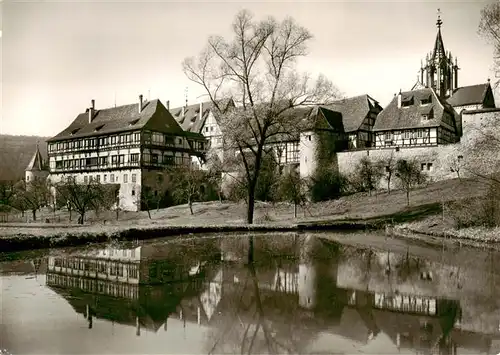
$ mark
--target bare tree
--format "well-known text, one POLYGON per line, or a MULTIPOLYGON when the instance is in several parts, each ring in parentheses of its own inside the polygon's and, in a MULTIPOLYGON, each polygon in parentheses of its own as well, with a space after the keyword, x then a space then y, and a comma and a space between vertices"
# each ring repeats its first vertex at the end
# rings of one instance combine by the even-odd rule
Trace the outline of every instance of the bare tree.
POLYGON ((277 192, 279 199, 284 200, 290 202, 294 204, 294 218, 297 218, 297 208, 299 205, 303 206, 307 201, 307 197, 305 192, 306 188, 306 181, 301 178, 299 173, 295 169, 291 169, 291 170, 283 175, 279 181, 277 192))
POLYGON ((289 111, 297 106, 318 103, 328 103, 337 92, 331 83, 322 76, 313 84, 309 75, 299 75, 294 62, 307 54, 307 45, 312 36, 308 30, 300 26, 290 17, 279 23, 273 17, 262 21, 256 21, 248 11, 244 10, 237 14, 232 26, 234 38, 228 41, 219 36, 210 37, 207 46, 196 59, 188 57, 183 64, 184 72, 190 80, 202 86, 207 93, 214 106, 214 113, 222 131, 225 148, 239 153, 239 157, 245 169, 248 199, 247 212, 247 223, 253 223, 255 199, 255 190, 261 169, 261 162, 265 146, 269 139, 276 135, 289 133, 297 126, 289 122, 289 111), (220 99, 230 97, 241 105, 241 109, 227 109, 220 99), (250 152, 252 161, 244 152, 250 152))
POLYGON ((367 157, 363 157, 358 164, 357 168, 355 170, 359 180, 365 191, 367 190, 371 197, 372 191, 376 189, 383 175, 381 164, 378 162, 373 162, 367 157))
POLYGON ((392 151, 390 156, 386 158, 381 160, 381 163, 383 167, 384 170, 385 168, 385 179, 387 182, 387 186, 388 194, 392 193, 391 192, 391 181, 396 169, 396 160, 393 152, 392 151))
POLYGON ((207 179, 210 184, 216 189, 219 200, 219 202, 222 202, 222 175, 224 171, 224 167, 222 162, 219 156, 216 152, 211 152, 208 156, 207 160, 208 170, 208 174, 207 179))
POLYGON ((79 214, 78 224, 83 224, 85 219, 85 215, 89 210, 93 210, 97 211, 101 209, 108 209, 116 203, 116 197, 118 194, 119 184, 108 184, 104 185, 93 179, 86 183, 80 184, 73 178, 68 178, 55 185, 56 187, 57 198, 62 199, 69 206, 79 214))
POLYGON ((32 214, 33 221, 36 221, 36 212, 47 204, 49 195, 49 191, 47 183, 44 179, 34 179, 33 181, 27 182, 24 180, 19 181, 15 186, 15 195, 14 197, 16 205, 24 210, 30 210, 32 214))
POLYGON ((416 161, 398 160, 396 163, 396 176, 399 180, 401 188, 406 192, 407 202, 407 206, 411 205, 410 204, 410 194, 411 190, 417 186, 425 181, 425 177, 416 161))
POLYGON ((171 179, 172 194, 177 203, 187 203, 192 216, 194 214, 192 205, 195 199, 199 198, 200 194, 200 190, 203 180, 203 172, 190 166, 181 165, 169 168, 169 173, 171 177, 176 177, 171 179))
MULTIPOLYGON (((494 68, 497 73, 500 71, 500 2, 494 2, 486 5, 481 11, 481 17, 478 30, 479 34, 492 44, 494 48, 494 68)), ((498 87, 500 81, 496 80, 495 87, 498 87)))
POLYGON ((462 170, 463 164, 463 156, 461 155, 456 156, 458 157, 454 157, 454 156, 449 159, 450 171, 456 173, 459 180, 460 178, 461 180, 460 171, 462 170))

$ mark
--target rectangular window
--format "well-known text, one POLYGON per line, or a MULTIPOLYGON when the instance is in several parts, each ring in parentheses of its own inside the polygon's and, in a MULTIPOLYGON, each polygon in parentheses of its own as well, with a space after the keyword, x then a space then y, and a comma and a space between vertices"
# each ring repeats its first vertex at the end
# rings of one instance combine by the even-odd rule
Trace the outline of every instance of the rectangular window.
POLYGON ((158 162, 158 154, 152 154, 151 157, 151 162, 157 164, 158 162))
POLYGON ((410 131, 405 131, 404 133, 404 137, 405 139, 409 139, 410 137, 410 131))
POLYGON ((418 130, 417 133, 417 138, 422 138, 423 136, 423 131, 422 130, 418 130))
POLYGON ((131 179, 131 180, 134 184, 136 181, 136 174, 132 174, 131 179))
POLYGON ((424 171, 426 169, 426 165, 427 164, 423 163, 421 165, 421 171, 424 171))
POLYGON ((111 144, 114 145, 117 143, 117 136, 111 136, 111 144))
POLYGON ((112 165, 117 165, 118 163, 118 156, 116 155, 111 156, 112 160, 111 158, 112 165))
POLYGON ((123 177, 123 181, 124 183, 128 183, 128 174, 124 174, 123 177))
POLYGON ((103 182, 107 182, 107 174, 104 174, 103 177, 103 182))
POLYGON ((429 171, 433 170, 432 169, 433 164, 431 163, 427 163, 427 170, 429 171))
POLYGON ((174 164, 174 160, 173 156, 164 155, 163 158, 163 164, 166 165, 172 165, 174 164))
POLYGON ((392 133, 390 132, 386 132, 385 135, 385 140, 392 140, 392 133))
POLYGON ((130 155, 130 162, 134 163, 138 163, 139 161, 139 153, 134 153, 130 155))
POLYGON ((172 137, 165 136, 165 144, 168 146, 173 146, 175 143, 174 138, 172 137))
POLYGON ((88 176, 84 176, 84 183, 87 184, 88 182, 88 176))
POLYGON ((178 144, 181 145, 182 145, 182 138, 179 138, 178 140, 178 144))
POLYGON ((134 133, 134 142, 139 143, 140 143, 140 133, 136 132, 138 133, 134 133))
POLYGON ((209 127, 205 127, 205 132, 208 132, 209 131, 209 127))
POLYGON ((114 180, 114 174, 110 174, 110 182, 113 183, 114 183, 115 178, 114 180))
POLYGON ((152 134, 152 144, 157 145, 164 145, 164 135, 160 133, 154 132, 152 134))
POLYGON ((124 159, 125 155, 119 155, 118 161, 120 165, 123 165, 125 161, 124 159))
POLYGON ((98 174, 97 176, 96 174, 96 178, 97 182, 100 182, 100 175, 98 174))
POLYGON ((133 197, 134 195, 135 197, 135 190, 133 189, 131 193, 133 197))

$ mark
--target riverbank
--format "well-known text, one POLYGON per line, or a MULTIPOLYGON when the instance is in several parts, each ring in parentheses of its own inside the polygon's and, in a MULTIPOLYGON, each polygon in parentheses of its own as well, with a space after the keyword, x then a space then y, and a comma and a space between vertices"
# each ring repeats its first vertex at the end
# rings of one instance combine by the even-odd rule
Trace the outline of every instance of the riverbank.
POLYGON ((69 221, 68 212, 58 211, 56 216, 42 214, 40 219, 51 217, 52 223, 18 223, 0 224, 0 252, 82 245, 101 242, 146 239, 178 235, 193 234, 244 232, 294 232, 318 230, 360 230, 387 229, 388 233, 394 237, 423 241, 430 244, 442 244, 444 240, 478 246, 488 245, 493 246, 498 244, 500 237, 498 230, 488 231, 478 229, 454 230, 450 218, 444 218, 442 207, 447 201, 484 195, 487 190, 487 185, 480 181, 468 179, 454 179, 431 184, 411 192, 410 206, 406 206, 406 195, 400 191, 374 193, 371 197, 367 194, 357 194, 343 197, 337 200, 315 203, 299 208, 298 215, 295 219, 292 205, 284 203, 276 204, 257 202, 255 212, 255 224, 249 225, 244 222, 246 207, 244 203, 217 202, 194 203, 194 215, 190 214, 188 206, 184 205, 150 211, 151 219, 146 211, 138 212, 120 212, 117 219, 113 212, 102 213, 98 216, 90 214, 83 226, 74 223, 69 221), (485 232, 492 237, 483 238, 485 232))

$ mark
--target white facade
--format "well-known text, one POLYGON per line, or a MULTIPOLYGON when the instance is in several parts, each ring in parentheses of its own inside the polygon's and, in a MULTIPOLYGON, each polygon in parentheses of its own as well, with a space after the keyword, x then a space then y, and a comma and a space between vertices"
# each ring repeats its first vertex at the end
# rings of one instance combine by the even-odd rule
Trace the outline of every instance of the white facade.
POLYGON ((299 155, 300 163, 300 178, 306 178, 311 177, 317 167, 316 152, 317 151, 318 139, 317 135, 312 131, 301 132, 300 137, 299 147, 300 151, 299 155))
POLYGON ((382 147, 403 146, 438 145, 438 140, 437 127, 432 127, 430 128, 425 128, 401 130, 378 132, 375 135, 375 147, 378 148, 382 147))

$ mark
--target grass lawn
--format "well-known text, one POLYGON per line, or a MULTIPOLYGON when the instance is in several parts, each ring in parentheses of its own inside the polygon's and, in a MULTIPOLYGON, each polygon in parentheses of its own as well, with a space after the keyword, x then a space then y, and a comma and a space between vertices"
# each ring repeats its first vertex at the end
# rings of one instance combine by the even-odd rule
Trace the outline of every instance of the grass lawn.
MULTIPOLYGON (((488 185, 484 181, 473 179, 453 179, 429 184, 410 192, 410 206, 406 206, 406 194, 402 191, 393 191, 389 194, 383 190, 370 196, 366 193, 360 193, 329 201, 309 204, 304 208, 298 207, 298 217, 293 219, 293 205, 285 203, 272 203, 257 202, 255 213, 254 223, 261 224, 287 225, 308 222, 312 223, 344 220, 355 221, 387 221, 392 224, 403 224, 414 229, 428 231, 448 231, 452 225, 449 218, 443 217, 442 208, 443 203, 469 197, 484 195, 488 189, 488 185)), ((167 226, 193 226, 238 225, 246 224, 246 205, 242 203, 222 202, 215 202, 194 203, 194 215, 190 214, 188 206, 182 205, 151 211, 151 220, 146 211, 136 212, 120 212, 117 221, 115 213, 110 211, 104 212, 97 216, 92 212, 88 214, 85 225, 80 227, 76 223, 77 217, 74 212, 70 222, 68 211, 57 211, 55 215, 47 211, 38 212, 38 223, 21 223, 20 214, 9 217, 9 223, 0 224, 0 236, 9 236, 22 234, 39 235, 53 235, 62 232, 70 233, 74 231, 112 231, 130 228, 141 228, 167 226), (51 223, 43 223, 47 217, 51 223)))

